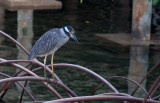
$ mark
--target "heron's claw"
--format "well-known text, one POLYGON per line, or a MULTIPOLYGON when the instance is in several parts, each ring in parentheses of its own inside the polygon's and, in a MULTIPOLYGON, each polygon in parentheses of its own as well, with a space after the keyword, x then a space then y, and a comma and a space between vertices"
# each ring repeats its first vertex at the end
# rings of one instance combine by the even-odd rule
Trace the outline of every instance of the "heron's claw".
POLYGON ((48 85, 50 81, 50 79, 49 78, 45 77, 45 81, 46 81, 48 85))

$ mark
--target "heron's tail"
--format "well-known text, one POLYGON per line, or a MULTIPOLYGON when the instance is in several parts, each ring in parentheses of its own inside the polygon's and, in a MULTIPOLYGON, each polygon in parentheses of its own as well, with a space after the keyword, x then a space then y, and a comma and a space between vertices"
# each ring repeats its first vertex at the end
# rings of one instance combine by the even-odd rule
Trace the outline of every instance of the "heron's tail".
POLYGON ((31 60, 35 58, 35 57, 34 53, 30 53, 29 58, 28 56, 28 60, 31 60))

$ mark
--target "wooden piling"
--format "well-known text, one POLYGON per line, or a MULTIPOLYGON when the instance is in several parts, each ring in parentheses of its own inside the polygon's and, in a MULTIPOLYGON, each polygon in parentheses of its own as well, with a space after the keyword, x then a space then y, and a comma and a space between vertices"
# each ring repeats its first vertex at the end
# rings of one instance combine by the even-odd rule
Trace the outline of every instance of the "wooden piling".
POLYGON ((146 0, 133 0, 133 6, 132 21, 132 37, 133 39, 144 40, 150 40, 151 23, 151 19, 152 5, 152 1, 146 0))
POLYGON ((17 31, 18 33, 17 40, 22 43, 22 45, 26 47, 28 51, 29 50, 30 50, 32 46, 31 43, 31 42, 33 35, 33 10, 18 10, 17 12, 18 16, 17 14, 18 18, 17 16, 18 27, 17 31))

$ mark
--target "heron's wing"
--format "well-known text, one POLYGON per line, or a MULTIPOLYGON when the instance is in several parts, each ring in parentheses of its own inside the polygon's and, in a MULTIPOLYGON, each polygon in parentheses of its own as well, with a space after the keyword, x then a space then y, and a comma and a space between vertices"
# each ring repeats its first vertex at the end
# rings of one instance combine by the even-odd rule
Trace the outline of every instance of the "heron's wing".
POLYGON ((57 43, 59 30, 58 28, 54 28, 56 29, 52 29, 47 32, 43 35, 42 34, 42 38, 41 36, 39 40, 37 40, 37 41, 33 47, 30 54, 29 59, 32 59, 39 55, 43 56, 44 55, 45 55, 51 51, 53 48, 54 50, 54 48, 57 43))

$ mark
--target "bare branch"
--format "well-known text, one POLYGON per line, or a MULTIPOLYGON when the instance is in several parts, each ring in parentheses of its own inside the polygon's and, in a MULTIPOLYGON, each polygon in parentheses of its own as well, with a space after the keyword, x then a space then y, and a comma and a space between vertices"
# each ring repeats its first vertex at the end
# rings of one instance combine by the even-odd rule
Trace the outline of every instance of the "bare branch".
MULTIPOLYGON (((148 94, 146 90, 137 82, 129 78, 120 76, 112 76, 109 78, 107 79, 110 80, 114 78, 119 78, 127 80, 135 84, 139 87, 144 91, 146 95, 148 94)), ((103 83, 101 84, 92 91, 91 94, 92 95, 100 88, 105 85, 103 83)), ((151 99, 150 95, 149 98, 151 99)))
POLYGON ((32 61, 26 60, 8 60, 6 61, 1 61, 0 64, 4 64, 11 63, 23 62, 32 63, 32 61))
POLYGON ((160 80, 160 76, 159 76, 154 83, 150 89, 143 102, 144 103, 146 103, 146 101, 155 87, 156 85, 160 80))
MULTIPOLYGON (((114 96, 110 95, 106 96, 99 96, 95 95, 97 96, 83 96, 77 97, 67 98, 61 99, 50 101, 42 102, 45 103, 59 103, 70 102, 85 101, 93 101, 104 100, 108 100, 106 101, 110 100, 125 101, 140 102, 141 102, 145 99, 141 98, 137 98, 129 96, 114 96)), ((159 101, 156 101, 151 99, 147 99, 146 102, 147 103, 160 103, 159 101)))
POLYGON ((160 98, 160 95, 159 95, 155 97, 154 96, 153 100, 156 100, 160 98))
MULTIPOLYGON (((13 83, 7 83, 3 85, 0 89, 1 92, 3 88, 4 91, 5 90, 3 93, 2 92, 0 97, 2 98, 4 94, 5 96, 5 94, 12 84, 13 83)), ((22 70, 19 70, 19 71, 15 73, 12 77, 13 77, 17 76, 21 71, 22 73, 22 70)), ((32 64, 29 64, 24 67, 26 68, 32 64)))
MULTIPOLYGON (((110 80, 114 78, 119 78, 127 80, 135 84, 143 90, 146 95, 148 94, 146 90, 137 82, 129 78, 120 76, 112 76, 109 78, 107 79, 110 80)), ((150 95, 149 98, 151 99, 150 95)))
MULTIPOLYGON (((155 64, 145 76, 139 83, 140 84, 142 84, 144 80, 148 77, 150 73, 156 69, 160 64, 160 62, 159 62, 155 64)), ((137 86, 131 95, 133 96, 136 91, 138 90, 139 86, 137 86)))
MULTIPOLYGON (((93 76, 98 79, 110 88, 113 92, 118 93, 119 93, 114 86, 113 86, 105 79, 96 73, 84 67, 78 65, 65 63, 57 63, 59 64, 54 64, 54 68, 58 67, 62 67, 75 69, 83 71, 93 76)), ((41 68, 37 68, 36 70, 33 70, 34 72, 38 70, 37 69, 43 69, 41 68)))
MULTIPOLYGON (((12 63, 10 64, 13 65, 13 66, 22 70, 33 76, 39 77, 39 76, 26 68, 18 64, 12 63)), ((58 98, 62 98, 62 97, 54 88, 49 85, 47 84, 49 83, 43 82, 42 82, 45 86, 49 88, 58 98)), ((7 60, 0 58, 1 61, 7 61, 7 60)))
MULTIPOLYGON (((25 76, 21 77, 15 77, 3 79, 0 80, 0 83, 14 82, 19 81, 29 80, 32 81, 38 81, 43 82, 41 81, 46 81, 46 79, 42 77, 32 76, 25 76)), ((57 86, 63 89, 69 93, 71 94, 69 95, 72 95, 74 97, 78 96, 73 92, 66 86, 62 83, 54 79, 48 79, 47 81, 48 83, 52 83, 57 86)))
POLYGON ((29 55, 29 53, 27 49, 23 47, 20 43, 9 35, 4 32, 0 30, 0 33, 11 40, 12 41, 20 47, 25 53, 29 55))
MULTIPOLYGON (((21 86, 32 99, 32 100, 36 101, 36 100, 32 95, 21 83, 17 82, 16 83, 21 86)), ((6 77, 10 77, 8 78, 12 77, 4 73, 0 72, 0 74, 6 77)))

